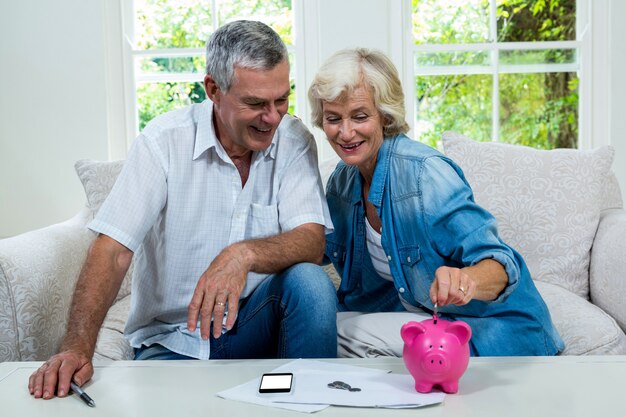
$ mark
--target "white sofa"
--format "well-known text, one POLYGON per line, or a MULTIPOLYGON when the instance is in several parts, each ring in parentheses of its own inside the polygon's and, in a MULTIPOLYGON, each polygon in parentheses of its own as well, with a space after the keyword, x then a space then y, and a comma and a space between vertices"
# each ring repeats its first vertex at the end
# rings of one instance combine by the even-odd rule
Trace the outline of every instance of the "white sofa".
MULTIPOLYGON (((525 257, 537 286, 548 306, 555 324, 566 344, 564 354, 575 355, 598 354, 626 354, 626 239, 626 217, 618 184, 612 171, 613 149, 605 147, 590 151, 564 150, 542 151, 511 145, 474 142, 456 133, 445 133, 443 139, 444 152, 462 167, 475 192, 476 200, 496 215, 502 237, 525 257)), ((87 199, 87 206, 70 220, 0 241, 0 361, 44 360, 58 349, 66 327, 72 292, 88 248, 95 237, 85 226, 104 201, 122 165, 122 161, 100 162, 77 161, 76 170, 85 188, 87 199)), ((133 352, 122 334, 130 303, 130 286, 132 271, 129 272, 99 334, 95 358, 130 359, 133 352)), ((320 164, 324 181, 334 166, 335 160, 320 164)), ((336 274, 329 268, 329 274, 336 280, 336 274)))

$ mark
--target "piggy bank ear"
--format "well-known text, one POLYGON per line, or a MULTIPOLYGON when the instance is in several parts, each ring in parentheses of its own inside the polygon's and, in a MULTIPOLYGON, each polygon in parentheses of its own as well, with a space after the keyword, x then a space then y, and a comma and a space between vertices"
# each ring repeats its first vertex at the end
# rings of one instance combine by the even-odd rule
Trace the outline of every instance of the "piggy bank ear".
POLYGON ((424 326, 418 322, 412 321, 404 324, 401 329, 401 336, 403 340, 406 344, 412 344, 413 340, 420 334, 424 333, 426 330, 424 326))
POLYGON ((454 321, 448 326, 445 331, 454 335, 458 338, 461 344, 467 343, 471 337, 471 330, 470 326, 466 323, 462 321, 454 321))

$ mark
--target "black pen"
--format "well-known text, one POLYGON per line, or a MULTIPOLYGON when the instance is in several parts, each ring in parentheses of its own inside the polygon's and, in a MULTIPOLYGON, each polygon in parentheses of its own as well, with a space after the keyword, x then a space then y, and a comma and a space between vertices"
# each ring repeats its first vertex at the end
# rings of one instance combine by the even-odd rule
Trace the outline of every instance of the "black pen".
POLYGON ((95 403, 93 399, 83 390, 77 384, 72 381, 70 385, 71 389, 89 406, 91 407, 95 407, 95 403))

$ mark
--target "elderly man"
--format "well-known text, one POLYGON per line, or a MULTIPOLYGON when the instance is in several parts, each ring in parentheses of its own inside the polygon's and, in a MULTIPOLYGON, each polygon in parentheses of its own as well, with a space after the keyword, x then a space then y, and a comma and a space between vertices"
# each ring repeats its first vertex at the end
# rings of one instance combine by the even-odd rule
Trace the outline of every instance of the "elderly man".
POLYGON ((317 167, 317 156, 313 137, 299 120, 287 114, 290 89, 288 56, 285 45, 273 30, 260 22, 238 21, 220 27, 207 42, 205 88, 209 100, 155 118, 135 141, 114 188, 89 228, 99 234, 91 247, 74 294, 67 333, 59 353, 50 358, 29 379, 29 392, 37 399, 67 396, 71 380, 82 386, 93 374, 92 359, 100 326, 119 289, 131 261, 135 257, 131 312, 124 332, 139 359, 204 359, 336 356, 336 298, 333 286, 318 264, 323 258, 325 232, 332 229, 317 167))

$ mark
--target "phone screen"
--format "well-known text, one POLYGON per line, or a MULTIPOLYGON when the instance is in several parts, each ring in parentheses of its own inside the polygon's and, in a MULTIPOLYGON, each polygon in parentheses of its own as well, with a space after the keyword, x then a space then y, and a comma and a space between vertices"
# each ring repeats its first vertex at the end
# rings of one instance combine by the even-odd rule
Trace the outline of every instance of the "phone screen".
POLYGON ((262 376, 260 385, 259 390, 260 393, 271 393, 290 392, 292 386, 293 374, 291 373, 269 373, 262 376))

